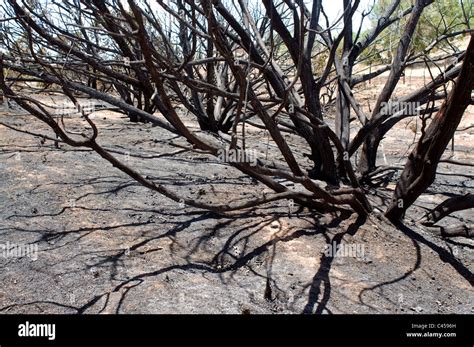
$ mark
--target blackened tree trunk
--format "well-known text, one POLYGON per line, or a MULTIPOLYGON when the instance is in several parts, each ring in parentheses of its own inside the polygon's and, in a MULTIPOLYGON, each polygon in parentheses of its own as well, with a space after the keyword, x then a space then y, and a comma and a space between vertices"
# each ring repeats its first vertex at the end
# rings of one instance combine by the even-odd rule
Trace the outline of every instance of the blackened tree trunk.
POLYGON ((376 101, 370 121, 366 123, 353 140, 349 152, 352 154, 361 144, 365 142, 358 165, 358 171, 363 174, 368 173, 375 165, 375 158, 372 150, 376 144, 373 139, 368 139, 372 131, 382 123, 388 116, 388 112, 382 112, 386 104, 391 98, 404 70, 407 56, 412 39, 424 9, 434 1, 432 0, 416 0, 410 17, 406 25, 402 36, 398 45, 396 54, 392 62, 390 73, 384 86, 376 101))
POLYGON ((474 35, 471 36, 470 42, 466 52, 466 56, 460 73, 447 99, 428 127, 425 134, 421 137, 416 147, 410 155, 396 187, 391 204, 385 214, 392 222, 396 222, 402 218, 407 208, 413 204, 416 200, 433 182, 436 176, 436 172, 439 161, 447 145, 454 135, 455 131, 459 124, 466 109, 471 102, 471 93, 474 88, 474 35))
MULTIPOLYGON (((320 87, 316 82, 312 71, 311 52, 312 47, 304 47, 304 40, 302 40, 299 32, 302 28, 295 27, 295 34, 292 36, 278 12, 277 8, 272 0, 263 0, 267 15, 270 19, 271 28, 279 34, 288 49, 294 63, 301 66, 300 80, 307 110, 314 116, 322 120, 322 109, 320 101, 320 87), (306 54, 302 54, 306 50, 306 54)), ((312 136, 305 136, 311 148, 311 152, 310 159, 314 162, 314 166, 308 173, 310 178, 323 180, 333 183, 338 183, 335 157, 328 138, 324 131, 318 128, 319 123, 312 120, 313 127, 312 131, 312 136)), ((319 17, 319 10, 312 12, 312 18, 315 19, 319 17)), ((299 127, 298 122, 294 116, 295 124, 299 127)), ((293 14, 297 17, 297 12, 293 14)), ((318 22, 313 22, 314 26, 318 22)), ((300 7, 303 4, 299 2, 300 7)), ((292 11, 296 11, 294 7, 292 11)), ((317 7, 319 5, 313 4, 317 7)))
MULTIPOLYGON (((344 149, 347 150, 350 139, 350 103, 344 93, 341 80, 338 90, 336 101, 335 131, 344 149)), ((353 49, 353 31, 351 9, 351 0, 344 0, 343 5, 344 3, 344 39, 342 57, 342 71, 344 75, 339 77, 349 81, 352 77, 352 68, 354 64, 353 57, 350 56, 353 49)), ((346 178, 345 168, 342 157, 340 157, 337 164, 338 172, 341 178, 346 178)))
MULTIPOLYGON (((382 141, 384 137, 398 122, 408 117, 413 115, 410 111, 405 111, 400 114, 395 116, 391 115, 387 120, 374 129, 372 133, 366 139, 362 150, 358 168, 363 175, 371 172, 376 169, 377 154, 380 142, 382 141)), ((412 105, 416 103, 422 104, 430 102, 434 97, 437 88, 444 85, 449 81, 454 80, 460 72, 461 68, 454 63, 443 72, 439 74, 434 80, 398 101, 401 103, 411 103, 412 105)))

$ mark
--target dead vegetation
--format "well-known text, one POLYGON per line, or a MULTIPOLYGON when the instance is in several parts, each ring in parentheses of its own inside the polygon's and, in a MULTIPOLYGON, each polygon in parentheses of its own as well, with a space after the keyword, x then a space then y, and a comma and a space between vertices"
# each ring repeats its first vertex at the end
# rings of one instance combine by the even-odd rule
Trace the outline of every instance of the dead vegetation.
MULTIPOLYGON (((263 303, 256 299, 249 310, 302 312, 345 311, 339 306, 347 288, 360 294, 352 298, 356 312, 387 312, 394 309, 393 294, 405 291, 399 286, 384 305, 380 288, 404 281, 419 269, 432 273, 443 271, 438 259, 436 265, 427 265, 421 256, 434 252, 451 266, 448 272, 457 274, 458 299, 473 282, 470 268, 472 227, 472 97, 474 69, 474 38, 470 31, 471 11, 455 22, 441 20, 429 44, 417 48, 417 30, 427 23, 424 14, 437 4, 430 0, 390 1, 368 31, 357 26, 355 18, 361 2, 345 0, 342 14, 330 24, 321 1, 261 1, 156 1, 156 5, 134 1, 66 1, 45 6, 45 2, 8 0, 0 8, 3 41, 0 45, 0 84, 4 97, 0 122, 3 137, 1 158, 6 179, 1 185, 8 197, 2 198, 5 235, 39 234, 24 239, 30 242, 58 242, 66 248, 103 241, 105 256, 72 253, 110 271, 110 283, 91 300, 62 307, 82 313, 105 311, 113 293, 120 293, 114 311, 120 312, 126 294, 148 278, 181 271, 210 273, 217 289, 216 278, 242 276, 243 284, 255 276, 264 278, 263 303), (309 254, 305 249, 352 243, 364 244, 385 268, 381 278, 398 266, 408 270, 394 280, 371 281, 355 268, 375 262, 364 258, 348 265, 336 282, 342 286, 329 309, 333 256, 309 254), (288 279, 276 279, 287 265, 294 274, 298 262, 320 266, 312 281, 296 285, 298 293, 278 285, 289 285, 288 279), (34 197, 37 189, 62 196, 51 208, 12 205, 16 188, 34 197), (389 64, 370 65, 371 54, 385 55, 385 35, 396 27, 399 33, 389 64), (414 265, 405 266, 401 254, 390 266, 385 242, 398 251, 415 248, 414 265), (115 208, 119 221, 102 226, 90 220, 112 215, 115 208), (416 67, 428 77, 407 84, 405 78, 416 67), (178 232, 201 222, 207 227, 192 229, 191 236, 175 237, 178 232), (170 227, 168 231, 149 236, 148 224, 170 227), (460 236, 464 256, 453 255, 452 249, 460 236), (109 240, 108 230, 122 229, 118 240, 109 240), (372 305, 366 303, 365 293, 379 291, 372 305), (147 273, 138 259, 157 264, 147 273), (53 224, 29 229, 29 220, 53 224), (122 240, 130 228, 138 243, 122 240), (122 279, 125 263, 134 273, 122 279), (283 266, 278 249, 289 257, 283 266), (64 182, 52 177, 55 170, 61 173, 64 182), (168 252, 162 260, 159 251, 166 248, 168 252), (289 307, 289 291, 296 296, 289 307), (268 230, 269 240, 259 231, 268 230), (159 217, 165 212, 174 218, 159 217), (308 259, 298 259, 301 251, 308 259), (103 184, 104 192, 94 191, 103 184), (260 270, 253 272, 254 261, 260 270), (392 246, 398 236, 400 245, 392 246), (19 152, 20 162, 13 161, 19 152)), ((4 310, 18 310, 10 297, 4 310)), ((307 266, 298 273, 307 279, 307 266)), ((363 10, 364 18, 377 8, 363 10)), ((240 293, 242 306, 249 297, 240 293)), ((84 268, 74 260, 68 266, 84 268)), ((130 306, 126 312, 140 310, 130 306)), ((38 307, 50 307, 42 301, 38 307)), ((73 276, 71 286, 79 279, 73 276)))

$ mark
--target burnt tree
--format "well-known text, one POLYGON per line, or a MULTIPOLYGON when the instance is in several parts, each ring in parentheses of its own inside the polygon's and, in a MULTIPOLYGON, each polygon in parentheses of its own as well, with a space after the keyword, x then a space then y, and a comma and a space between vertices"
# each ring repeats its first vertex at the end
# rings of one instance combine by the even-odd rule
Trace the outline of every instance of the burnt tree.
POLYGON ((455 82, 447 100, 443 104, 418 142, 417 146, 409 156, 407 162, 395 189, 391 204, 388 208, 385 214, 392 222, 396 222, 402 218, 405 212, 416 200, 434 181, 438 164, 449 142, 452 138, 459 124, 466 109, 471 103, 471 94, 474 87, 474 34, 471 37, 459 76, 455 82))

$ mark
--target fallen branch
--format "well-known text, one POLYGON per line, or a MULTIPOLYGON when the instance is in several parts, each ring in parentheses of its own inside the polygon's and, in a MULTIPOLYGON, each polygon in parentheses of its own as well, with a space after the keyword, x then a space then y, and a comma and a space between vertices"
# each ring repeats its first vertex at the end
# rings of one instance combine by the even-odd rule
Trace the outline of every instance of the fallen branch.
POLYGON ((428 231, 440 236, 445 237, 463 237, 474 238, 474 224, 469 224, 467 225, 458 225, 446 227, 440 226, 423 227, 428 231))
POLYGON ((469 209, 474 207, 474 194, 465 194, 467 195, 453 197, 448 199, 444 201, 435 208, 420 219, 420 222, 424 225, 432 225, 454 212, 469 209))

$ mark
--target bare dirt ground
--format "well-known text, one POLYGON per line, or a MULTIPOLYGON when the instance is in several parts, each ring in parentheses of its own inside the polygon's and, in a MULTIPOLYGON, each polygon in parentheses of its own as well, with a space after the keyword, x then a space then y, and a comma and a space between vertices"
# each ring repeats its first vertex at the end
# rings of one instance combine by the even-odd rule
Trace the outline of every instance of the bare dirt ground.
MULTIPOLYGON (((398 230, 375 215, 363 222, 345 213, 322 214, 305 210, 290 212, 285 203, 270 204, 232 217, 224 217, 178 204, 140 186, 92 152, 63 145, 57 150, 51 141, 42 142, 38 139, 0 126, 0 243, 38 245, 38 257, 0 258, 0 313, 347 313, 474 313, 473 275, 474 241, 466 238, 443 239, 419 228, 410 219, 452 195, 473 192, 473 168, 441 164, 436 182, 409 212, 406 228, 398 230), (328 245, 356 245, 364 251, 356 256, 330 257, 323 250, 328 245)), ((184 145, 183 141, 158 128, 129 122, 119 114, 102 110, 92 117, 100 129, 100 144, 122 153, 117 155, 149 177, 183 194, 214 202, 233 201, 265 193, 266 189, 216 159, 170 146, 170 141, 184 145)), ((403 165, 406 148, 414 140, 413 119, 399 124, 384 140, 379 163, 389 165, 403 165)), ((474 128, 457 136, 452 158, 472 163, 474 128)), ((29 116, 7 117, 4 109, 1 118, 9 124, 38 132, 46 132, 46 127, 29 116)), ((379 210, 387 204, 396 181, 396 173, 381 189, 371 191, 370 199, 379 210)), ((447 219, 445 223, 474 221, 473 211, 465 211, 447 219)), ((265 132, 253 128, 252 136, 261 139, 260 153, 265 152, 265 132)), ((76 118, 70 122, 70 129, 83 129, 84 123, 76 118)), ((467 113, 461 127, 474 123, 473 113, 467 113)))

